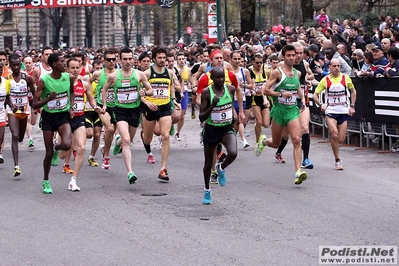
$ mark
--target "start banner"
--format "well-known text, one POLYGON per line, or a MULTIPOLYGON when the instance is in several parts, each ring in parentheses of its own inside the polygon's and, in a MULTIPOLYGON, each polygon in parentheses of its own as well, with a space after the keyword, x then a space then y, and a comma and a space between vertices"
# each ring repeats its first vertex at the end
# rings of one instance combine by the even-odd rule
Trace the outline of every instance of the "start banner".
MULTIPOLYGON (((144 4, 157 4, 165 8, 170 8, 174 6, 177 2, 177 0, 0 0, 0 9, 5 9, 28 8, 59 8, 66 7, 89 6, 102 6, 121 5, 144 4)), ((209 2, 206 0, 180 0, 184 3, 189 2, 209 2)))

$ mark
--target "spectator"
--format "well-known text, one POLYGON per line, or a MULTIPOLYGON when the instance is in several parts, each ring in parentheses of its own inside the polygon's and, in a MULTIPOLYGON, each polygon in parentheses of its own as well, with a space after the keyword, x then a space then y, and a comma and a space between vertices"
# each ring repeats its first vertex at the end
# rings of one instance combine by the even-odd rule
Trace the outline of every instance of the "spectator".
POLYGON ((381 32, 385 29, 386 23, 386 16, 381 14, 379 17, 380 24, 379 27, 379 32, 381 32))
POLYGON ((318 16, 316 11, 314 11, 313 18, 314 21, 318 21, 318 25, 321 26, 323 22, 326 23, 326 27, 330 27, 330 21, 328 15, 326 15, 326 11, 325 8, 321 8, 320 10, 320 14, 318 16))
POLYGON ((359 27, 355 26, 352 26, 350 29, 349 33, 350 37, 350 41, 353 42, 359 42, 365 44, 365 42, 362 37, 359 33, 359 27))
POLYGON ((373 61, 373 55, 371 51, 366 51, 364 54, 364 63, 360 71, 355 71, 355 73, 354 74, 359 77, 366 77, 371 70, 371 66, 373 61))
POLYGON ((399 48, 394 47, 390 47, 387 53, 388 55, 388 59, 390 63, 390 65, 386 70, 386 76, 389 78, 395 76, 399 76, 399 48))
POLYGON ((385 38, 381 40, 381 44, 382 50, 384 54, 385 57, 387 57, 387 54, 388 50, 391 46, 391 40, 387 38, 385 38))
POLYGON ((326 54, 328 53, 333 55, 331 59, 329 59, 330 61, 333 59, 337 59, 340 63, 340 72, 346 75, 350 76, 352 71, 351 67, 349 65, 341 56, 338 52, 336 47, 335 46, 331 46, 326 52, 326 54))
POLYGON ((319 47, 315 44, 313 44, 309 46, 307 50, 308 50, 310 57, 312 58, 311 62, 307 61, 309 62, 309 66, 313 73, 319 73, 316 71, 318 68, 322 68, 324 65, 324 58, 323 54, 319 52, 319 47))
POLYGON ((340 55, 347 63, 351 68, 352 66, 352 62, 348 55, 347 48, 348 47, 342 44, 339 44, 335 47, 337 47, 337 50, 340 55))
POLYGON ((377 77, 384 76, 386 69, 389 65, 389 61, 388 60, 384 55, 382 49, 381 44, 377 42, 374 48, 372 48, 373 58, 373 63, 371 67, 371 72, 368 72, 368 76, 375 77, 377 77))
POLYGON ((390 39, 392 37, 392 33, 391 30, 387 29, 386 29, 382 31, 382 38, 386 38, 390 39))
MULTIPOLYGON (((355 71, 360 71, 362 68, 364 64, 364 54, 362 50, 360 49, 355 49, 355 50, 352 54, 351 61, 352 59, 352 65, 355 71)), ((372 56, 372 53, 371 54, 372 56)))

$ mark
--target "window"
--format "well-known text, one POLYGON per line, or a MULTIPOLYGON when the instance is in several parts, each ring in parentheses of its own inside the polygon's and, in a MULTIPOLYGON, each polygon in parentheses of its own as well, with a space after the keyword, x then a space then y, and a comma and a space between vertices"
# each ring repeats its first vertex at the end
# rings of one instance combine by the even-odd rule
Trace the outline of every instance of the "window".
POLYGON ((3 13, 3 21, 6 22, 12 22, 13 20, 13 13, 11 9, 7 9, 9 10, 4 10, 3 13))

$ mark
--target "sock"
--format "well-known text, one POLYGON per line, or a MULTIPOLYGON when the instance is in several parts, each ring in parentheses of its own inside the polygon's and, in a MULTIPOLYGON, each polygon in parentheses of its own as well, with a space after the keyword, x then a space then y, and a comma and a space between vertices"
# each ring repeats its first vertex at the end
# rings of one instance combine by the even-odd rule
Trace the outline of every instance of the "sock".
POLYGON ((305 159, 307 159, 309 155, 310 143, 310 137, 308 132, 307 134, 303 134, 302 137, 302 141, 303 157, 305 159))
POLYGON ((17 165, 13 168, 16 169, 20 167, 17 165))
POLYGON ((149 154, 148 152, 148 156, 153 155, 151 151, 149 154))
POLYGON ((286 147, 288 140, 287 140, 283 138, 282 139, 281 143, 276 153, 279 154, 281 154, 285 147, 286 147))
POLYGON ((91 159, 94 159, 94 156, 90 155, 89 157, 89 161, 91 159))
POLYGON ((219 164, 219 168, 221 171, 225 171, 222 169, 222 166, 220 162, 219 164))
POLYGON ((73 177, 72 175, 71 180, 75 179, 76 181, 76 177, 74 175, 73 177))
POLYGON ((150 145, 146 144, 144 144, 145 149, 148 154, 151 153, 151 149, 150 145))
POLYGON ((211 189, 208 189, 204 188, 204 191, 211 191, 211 189))

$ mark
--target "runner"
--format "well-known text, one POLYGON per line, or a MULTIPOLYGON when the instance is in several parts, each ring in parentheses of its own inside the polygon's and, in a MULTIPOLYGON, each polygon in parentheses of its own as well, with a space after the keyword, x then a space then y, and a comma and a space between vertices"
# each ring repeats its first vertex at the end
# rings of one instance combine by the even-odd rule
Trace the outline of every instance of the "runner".
MULTIPOLYGON (((231 52, 231 59, 232 71, 235 75, 237 79, 240 88, 243 94, 242 97, 243 102, 242 103, 244 111, 243 110, 244 120, 241 122, 237 121, 235 127, 239 133, 242 142, 243 150, 250 146, 245 137, 244 132, 244 127, 249 118, 249 114, 250 102, 248 102, 248 109, 247 110, 246 104, 246 92, 252 90, 254 86, 249 70, 241 67, 241 62, 243 58, 242 54, 238 51, 231 52)), ((234 103, 237 114, 239 114, 239 111, 237 98, 236 97, 234 103)))
POLYGON ((172 95, 172 102, 176 105, 177 103, 175 98, 173 97, 175 94, 173 82, 173 78, 174 72, 165 68, 166 56, 166 49, 159 47, 155 47, 152 52, 154 62, 154 66, 144 72, 146 75, 153 89, 153 96, 146 96, 145 107, 144 105, 143 132, 143 143, 148 155, 147 162, 152 155, 150 148, 150 144, 152 140, 156 121, 159 122, 162 144, 162 148, 161 171, 157 177, 163 181, 169 181, 169 178, 166 166, 170 148, 170 132, 172 124, 171 113, 171 105, 170 96, 172 95))
POLYGON ((203 172, 205 188, 204 191, 203 204, 212 204, 210 185, 210 179, 215 150, 219 143, 223 144, 227 150, 227 155, 223 163, 219 163, 215 166, 219 176, 219 184, 224 187, 226 183, 225 169, 237 158, 237 142, 233 125, 234 121, 233 114, 233 101, 236 88, 225 83, 225 72, 219 67, 214 67, 211 71, 212 84, 202 92, 199 118, 201 122, 207 121, 203 131, 204 151, 204 158, 205 156, 203 172))
MULTIPOLYGON (((27 125, 26 130, 26 134, 29 140, 28 145, 29 148, 34 148, 34 142, 32 136, 32 126, 36 124, 38 114, 36 110, 34 108, 30 108, 30 114, 28 117, 27 125)), ((32 57, 28 56, 23 59, 23 60, 25 67, 25 71, 28 75, 32 77, 35 68, 34 66, 32 57)), ((33 95, 30 91, 28 95, 29 105, 32 106, 33 99, 33 95)))
POLYGON ((263 63, 263 58, 261 54, 255 54, 253 65, 250 69, 251 75, 255 82, 255 87, 253 91, 252 90, 253 95, 252 100, 252 110, 255 117, 255 127, 254 125, 256 141, 259 139, 262 130, 262 126, 266 128, 270 127, 270 104, 267 96, 263 94, 262 86, 263 86, 267 79, 267 72, 263 63))
MULTIPOLYGON (((313 163, 309 160, 310 140, 309 130, 310 116, 309 102, 308 91, 308 87, 311 86, 310 82, 315 78, 310 68, 308 63, 303 59, 303 46, 299 43, 294 43, 292 44, 295 48, 295 55, 294 68, 301 73, 300 81, 302 92, 305 98, 305 102, 298 101, 298 108, 301 108, 304 104, 304 109, 300 114, 299 118, 302 130, 302 141, 303 159, 301 167, 307 169, 313 169, 313 163)), ((276 162, 281 163, 285 163, 285 161, 281 155, 282 152, 288 142, 289 134, 288 130, 284 128, 281 144, 277 150, 274 158, 276 162)))
POLYGON ((44 173, 43 184, 43 192, 47 194, 53 193, 49 179, 49 175, 52 157, 58 160, 58 150, 68 151, 71 147, 71 128, 69 121, 73 116, 73 112, 71 107, 74 103, 74 84, 73 79, 69 73, 63 73, 65 69, 65 62, 61 53, 53 53, 48 58, 48 62, 52 69, 52 73, 45 76, 39 80, 37 90, 34 96, 33 108, 39 108, 43 107, 40 124, 43 131, 43 136, 46 152, 43 162, 44 173), (61 144, 53 142, 53 135, 57 131, 61 138, 61 144))
POLYGON ((188 102, 188 90, 192 88, 191 87, 193 82, 191 72, 188 66, 186 66, 185 61, 186 61, 185 57, 183 53, 179 53, 177 56, 177 64, 180 71, 180 75, 182 80, 181 88, 182 86, 183 91, 181 94, 181 116, 178 123, 177 127, 177 131, 175 135, 175 139, 179 141, 181 140, 180 135, 181 130, 184 124, 185 115, 187 110, 188 102))
MULTIPOLYGON (((102 123, 98 113, 94 109, 87 100, 87 97, 85 93, 85 120, 86 134, 86 138, 89 139, 93 138, 90 154, 88 161, 88 165, 94 167, 99 166, 95 159, 95 156, 101 141, 101 132, 103 124, 102 123)), ((103 64, 101 60, 98 59, 93 61, 93 71, 101 71, 103 67, 103 64)), ((96 79, 91 85, 91 95, 93 96, 97 95, 96 89, 97 91, 98 82, 96 79)), ((90 77, 88 80, 89 81, 90 77)))
MULTIPOLYGON (((113 117, 113 107, 115 107, 114 92, 114 88, 109 88, 106 99, 107 107, 106 112, 99 114, 101 121, 104 125, 106 131, 104 139, 104 147, 102 150, 103 155, 103 159, 102 168, 106 170, 110 168, 110 150, 112 143, 116 123, 113 117)), ((90 82, 92 85, 94 81, 98 81, 98 85, 96 91, 96 97, 97 103, 101 108, 103 104, 102 97, 102 89, 109 75, 116 71, 115 66, 117 59, 113 50, 106 50, 104 53, 104 61, 105 69, 99 70, 94 72, 90 78, 90 82)))
POLYGON ((331 134, 331 145, 335 159, 335 170, 343 170, 344 168, 341 160, 339 156, 339 145, 343 143, 345 140, 347 132, 347 120, 355 114, 356 90, 350 77, 341 73, 340 70, 340 62, 337 58, 330 61, 330 74, 321 80, 317 87, 313 98, 315 103, 321 107, 321 111, 325 112, 328 126, 331 134), (326 89, 326 104, 321 104, 319 96, 326 89), (348 89, 350 93, 350 99, 347 94, 347 93, 348 89))
MULTIPOLYGON (((91 94, 91 89, 90 84, 80 79, 81 67, 82 67, 77 58, 71 57, 66 63, 67 71, 71 76, 73 78, 74 92, 73 117, 70 122, 72 132, 74 140, 74 146, 69 151, 76 148, 76 155, 74 164, 73 175, 68 185, 68 190, 73 191, 80 191, 80 187, 77 186, 76 180, 79 175, 81 168, 83 164, 86 140, 85 114, 84 109, 86 104, 85 99, 87 96, 87 101, 93 108, 99 112, 101 109, 96 104, 95 100, 91 94)), ((70 153, 60 151, 60 159, 65 159, 65 155, 70 157, 70 153)))
POLYGON ((297 70, 293 68, 295 56, 295 47, 291 45, 285 45, 282 50, 282 56, 284 63, 282 67, 272 71, 269 80, 264 84, 263 89, 264 94, 274 97, 273 98, 274 105, 271 111, 271 115, 273 119, 272 124, 272 138, 267 139, 266 135, 261 135, 256 148, 255 153, 258 157, 266 146, 277 148, 280 144, 284 127, 287 127, 290 133, 294 149, 293 153, 295 170, 295 184, 298 185, 302 183, 307 177, 307 173, 301 170, 301 147, 300 142, 301 128, 299 120, 299 110, 297 106, 297 96, 304 102, 304 100, 299 79, 301 74, 297 70))
MULTIPOLYGON (((10 88, 11 86, 9 81, 3 77, 2 78, 2 73, 4 65, 4 64, 0 59, 0 145, 4 143, 4 139, 6 123, 6 119, 5 104, 11 105, 11 101, 9 97, 10 93, 10 88)), ((2 146, 0 149, 0 164, 4 164, 4 159, 2 155, 2 146)))
MULTIPOLYGON (((133 173, 131 163, 131 154, 130 145, 132 142, 141 118, 141 110, 140 105, 141 101, 141 97, 148 96, 152 96, 153 92, 150 84, 147 79, 146 75, 141 71, 133 69, 133 52, 127 47, 121 49, 119 53, 121 61, 122 68, 109 75, 103 89, 103 97, 105 97, 111 86, 114 88, 116 106, 114 109, 114 116, 120 136, 115 139, 114 154, 119 152, 121 145, 123 146, 122 152, 125 165, 128 173, 127 176, 130 184, 134 184, 138 177, 133 173), (145 90, 140 89, 142 83, 145 90)), ((107 103, 105 102, 102 110, 103 114, 106 110, 107 103)))
POLYGON ((13 54, 9 56, 10 67, 12 72, 9 76, 8 79, 11 85, 10 91, 11 109, 8 113, 8 118, 9 126, 12 136, 12 142, 11 146, 14 162, 14 177, 18 176, 22 174, 19 164, 18 155, 19 157, 19 150, 18 143, 23 141, 27 124, 27 118, 30 113, 30 108, 28 99, 28 95, 30 92, 34 96, 34 85, 32 77, 28 76, 25 72, 21 72, 21 60, 18 54, 13 54))

